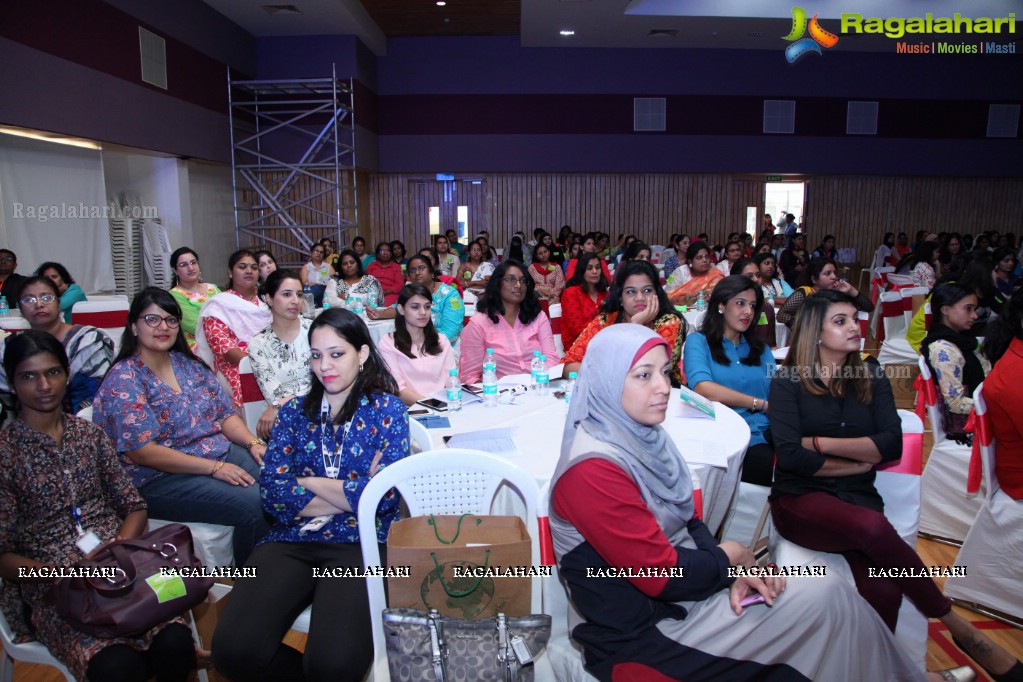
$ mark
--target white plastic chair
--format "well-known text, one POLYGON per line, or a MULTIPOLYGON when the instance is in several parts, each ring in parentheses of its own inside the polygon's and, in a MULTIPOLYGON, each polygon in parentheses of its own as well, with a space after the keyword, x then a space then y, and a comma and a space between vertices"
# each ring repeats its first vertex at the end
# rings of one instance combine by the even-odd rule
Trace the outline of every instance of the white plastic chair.
POLYGON ((38 664, 50 666, 57 669, 68 682, 76 682, 74 678, 63 664, 50 653, 46 646, 36 640, 18 644, 14 644, 14 634, 2 611, 0 611, 0 642, 3 650, 0 654, 0 682, 13 682, 14 662, 17 661, 29 664, 38 664))
POLYGON ((241 381, 243 419, 251 432, 255 434, 258 421, 267 408, 267 403, 256 381, 252 368, 250 358, 246 355, 238 365, 239 374, 241 381))
POLYGON ((433 441, 428 429, 424 425, 414 418, 409 418, 409 431, 411 451, 415 454, 431 450, 433 449, 433 441))
MULTIPOLYGON (((918 362, 921 373, 921 381, 930 383, 934 388, 929 392, 936 397, 936 401, 927 405, 928 420, 931 426, 934 443, 921 478, 922 499, 919 532, 931 539, 948 544, 961 545, 984 503, 983 488, 979 494, 969 494, 966 488, 971 448, 948 439, 944 429, 940 408, 936 402, 942 398, 936 388, 934 379, 924 358, 920 356, 918 362)), ((926 392, 918 396, 918 400, 925 400, 926 392)))
POLYGON ((562 337, 562 303, 557 303, 549 306, 548 312, 554 338, 555 347, 560 357, 564 357, 565 353, 562 337))
MULTIPOLYGON (((507 484, 519 494, 527 510, 537 510, 539 491, 534 478, 510 462, 485 452, 465 449, 437 449, 403 459, 383 469, 374 476, 362 493, 358 506, 358 516, 363 562, 366 566, 380 566, 380 556, 376 528, 376 513, 380 500, 391 489, 396 487, 413 517, 431 513, 457 515, 465 513, 488 514, 499 488, 507 484)), ((367 581, 374 649, 373 677, 377 680, 389 680, 382 616, 386 604, 383 577, 369 577, 367 581)), ((527 513, 525 520, 532 542, 533 565, 539 565, 539 532, 535 514, 527 513)), ((540 614, 542 602, 541 577, 532 578, 531 612, 540 614)), ((539 674, 544 671, 537 667, 537 680, 550 679, 539 674)), ((547 666, 544 655, 535 664, 547 666)))
POLYGON ((983 469, 983 482, 987 492, 985 501, 966 536, 955 562, 955 566, 965 568, 967 575, 949 577, 945 584, 945 594, 958 604, 1017 626, 1023 626, 1023 592, 1019 591, 1019 572, 1007 569, 1023 564, 1023 502, 1013 499, 1000 489, 995 472, 996 448, 982 391, 983 383, 975 390, 974 401, 977 422, 985 422, 986 428, 978 428, 975 438, 979 440, 979 448, 983 469), (990 441, 985 443, 983 437, 990 434, 990 441))

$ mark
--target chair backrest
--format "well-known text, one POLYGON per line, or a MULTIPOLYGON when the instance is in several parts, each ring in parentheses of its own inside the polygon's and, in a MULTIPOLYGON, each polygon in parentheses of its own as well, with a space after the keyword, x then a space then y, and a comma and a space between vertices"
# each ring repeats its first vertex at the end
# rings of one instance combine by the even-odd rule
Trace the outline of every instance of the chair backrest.
POLYGON ((555 346, 559 356, 564 357, 565 353, 562 337, 562 329, 561 325, 562 311, 562 304, 559 303, 550 305, 548 311, 554 337, 555 346))
MULTIPOLYGON (((974 408, 976 424, 976 429, 974 435, 975 442, 979 444, 979 452, 981 459, 983 482, 986 487, 987 501, 989 505, 1000 487, 995 473, 996 448, 992 426, 983 394, 983 381, 974 392, 974 408)), ((976 465, 971 461, 971 469, 976 465)))
POLYGON ((259 419, 266 409, 267 404, 255 378, 249 357, 244 356, 238 366, 241 386, 244 420, 249 429, 254 433, 259 419))
POLYGON ((944 441, 947 435, 944 430, 943 422, 939 406, 937 404, 938 397, 935 382, 924 357, 921 355, 917 362, 920 369, 920 378, 921 386, 917 396, 917 401, 924 401, 933 436, 934 445, 944 441))
MULTIPOLYGON (((505 484, 521 497, 527 511, 525 520, 532 542, 533 565, 539 565, 540 534, 534 510, 538 507, 539 488, 531 476, 508 461, 482 451, 444 448, 425 452, 401 460, 379 471, 370 481, 361 495, 357 509, 363 562, 367 566, 381 565, 375 520, 379 502, 390 489, 397 488, 411 515, 416 516, 433 513, 458 515, 464 513, 489 514, 496 492, 505 484)), ((374 673, 378 679, 386 679, 387 661, 382 622, 382 611, 386 605, 383 576, 367 577, 374 650, 374 673)), ((531 582, 531 612, 540 614, 542 605, 541 576, 535 576, 531 582)))
POLYGON ((119 350, 121 341, 128 318, 129 302, 126 297, 122 299, 91 301, 82 301, 75 303, 72 309, 72 324, 94 326, 104 331, 113 340, 115 357, 119 350))
POLYGON ((903 287, 912 286, 914 285, 914 281, 911 275, 897 274, 893 272, 888 274, 886 278, 889 286, 893 290, 898 290, 903 287))
POLYGON ((926 296, 930 290, 926 287, 920 287, 913 286, 901 288, 899 291, 903 300, 903 313, 907 331, 914 315, 913 304, 913 300, 915 296, 926 296))
POLYGON ((886 291, 880 293, 880 299, 885 338, 887 340, 891 339, 904 338, 908 327, 905 313, 907 305, 911 307, 912 299, 903 299, 901 292, 890 292, 886 291))
POLYGON ((414 418, 409 418, 409 425, 410 443, 413 454, 425 452, 433 449, 433 441, 428 429, 420 422, 414 418))
POLYGON ((877 472, 902 473, 921 476, 923 467, 922 459, 923 449, 923 438, 924 426, 922 421, 915 413, 900 409, 898 413, 902 423, 903 445, 901 459, 877 466, 877 472))
POLYGON ((863 311, 857 311, 857 318, 859 322, 861 335, 861 341, 867 339, 869 335, 870 313, 863 311))

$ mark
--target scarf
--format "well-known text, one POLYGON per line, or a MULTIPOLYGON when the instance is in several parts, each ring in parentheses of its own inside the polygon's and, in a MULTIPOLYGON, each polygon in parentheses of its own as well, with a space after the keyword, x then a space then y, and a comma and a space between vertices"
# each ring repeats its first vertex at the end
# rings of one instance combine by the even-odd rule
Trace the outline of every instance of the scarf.
POLYGON ((625 414, 621 403, 626 377, 634 363, 634 356, 645 344, 653 340, 658 346, 665 343, 655 332, 643 326, 631 324, 610 325, 596 334, 588 345, 573 395, 563 435, 560 465, 570 459, 573 442, 580 430, 617 451, 616 459, 628 471, 643 493, 662 528, 684 527, 694 512, 691 477, 685 462, 672 440, 659 425, 649 426, 638 423, 625 414))
POLYGON ((225 323, 235 334, 239 342, 248 343, 254 335, 271 324, 272 316, 267 306, 261 301, 256 305, 229 290, 219 294, 208 300, 201 309, 198 317, 195 336, 197 345, 196 352, 211 368, 215 367, 213 354, 208 344, 202 322, 205 317, 213 317, 225 323))
MULTIPOLYGON (((936 340, 945 340, 956 346, 962 354, 965 360, 965 365, 963 371, 963 383, 970 396, 985 378, 983 367, 975 352, 977 348, 977 337, 955 331, 943 324, 933 322, 920 348, 920 352, 930 367, 929 354, 929 345, 936 340)), ((932 374, 935 369, 931 368, 932 374)))

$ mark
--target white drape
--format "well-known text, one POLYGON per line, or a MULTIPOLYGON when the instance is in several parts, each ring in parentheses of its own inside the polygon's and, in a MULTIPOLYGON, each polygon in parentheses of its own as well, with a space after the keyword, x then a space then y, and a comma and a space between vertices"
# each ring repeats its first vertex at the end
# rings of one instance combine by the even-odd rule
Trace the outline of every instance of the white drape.
POLYGON ((0 245, 14 251, 18 258, 18 273, 29 277, 41 262, 55 261, 64 265, 85 292, 115 289, 107 218, 106 197, 100 151, 0 134, 0 198, 3 207, 0 222, 0 245))

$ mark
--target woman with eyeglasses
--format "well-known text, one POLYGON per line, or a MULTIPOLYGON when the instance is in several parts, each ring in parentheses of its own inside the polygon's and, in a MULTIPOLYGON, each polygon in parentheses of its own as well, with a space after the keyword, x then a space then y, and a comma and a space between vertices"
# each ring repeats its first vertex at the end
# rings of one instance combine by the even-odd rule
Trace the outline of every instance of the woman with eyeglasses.
POLYGON ((326 254, 326 247, 321 244, 314 244, 310 252, 310 260, 300 270, 301 281, 304 287, 308 286, 313 294, 315 307, 321 307, 326 286, 336 274, 333 267, 325 260, 326 254))
POLYGON ((171 294, 180 306, 183 314, 181 324, 187 342, 194 352, 196 326, 200 310, 207 300, 222 292, 215 284, 202 281, 201 269, 198 255, 188 247, 181 247, 173 252, 170 257, 170 264, 173 271, 171 294))
POLYGON ((566 377, 572 371, 578 372, 585 356, 589 343, 603 328, 622 323, 639 324, 652 330, 667 342, 671 359, 672 382, 676 387, 685 381, 681 360, 687 332, 687 324, 671 303, 659 282, 659 277, 655 267, 647 261, 624 261, 616 272, 615 278, 601 312, 585 328, 566 353, 563 373, 566 377))
POLYGON ((405 272, 408 261, 406 256, 407 250, 403 242, 399 240, 395 240, 390 243, 392 254, 392 259, 400 265, 403 272, 405 272))
MULTIPOLYGON (((456 288, 437 279, 432 260, 429 256, 418 254, 410 258, 407 267, 409 283, 424 286, 431 294, 432 301, 431 312, 431 319, 438 332, 444 335, 453 347, 461 334, 465 313, 463 302, 456 288)), ((397 310, 393 307, 367 308, 366 313, 370 319, 395 319, 397 310)))
POLYGON ((385 299, 383 289, 379 280, 364 271, 357 253, 350 249, 343 249, 339 257, 339 269, 337 278, 331 278, 326 287, 325 297, 332 307, 343 307, 349 297, 358 296, 362 298, 366 308, 375 307, 383 307, 385 299))
POLYGON ((173 297, 163 290, 151 286, 138 293, 132 302, 119 355, 97 394, 94 404, 94 420, 113 440, 122 463, 148 504, 150 517, 177 522, 199 522, 234 526, 233 547, 236 565, 243 566, 258 539, 270 529, 263 515, 257 478, 267 445, 253 434, 236 412, 213 372, 189 350, 180 327, 181 311, 173 297))
POLYGON ((360 236, 353 237, 351 250, 354 251, 360 263, 362 269, 365 269, 375 258, 374 254, 371 253, 367 253, 365 239, 360 236))
POLYGON ((752 435, 743 462, 742 481, 770 487, 773 476, 773 449, 767 412, 770 381, 775 369, 775 361, 769 346, 753 332, 763 307, 763 295, 757 280, 740 275, 725 277, 714 289, 698 332, 689 335, 685 348, 684 363, 685 374, 689 387, 709 400, 720 402, 735 410, 749 426, 752 435))
POLYGON ((383 337, 379 345, 379 351, 398 386, 399 396, 409 406, 444 389, 450 371, 455 365, 455 356, 450 343, 443 334, 439 334, 431 319, 432 295, 423 285, 409 284, 402 289, 396 305, 395 331, 383 337))
POLYGON ((723 275, 729 276, 735 263, 742 259, 744 255, 744 245, 741 241, 733 240, 727 243, 724 250, 724 259, 714 266, 721 271, 723 275))
POLYGON ((60 293, 60 301, 59 306, 66 324, 72 322, 72 309, 75 303, 87 300, 86 294, 77 283, 75 283, 69 272, 62 264, 55 262, 45 262, 36 269, 35 276, 44 276, 52 280, 57 286, 60 293))
POLYGON ((376 247, 376 259, 366 269, 366 274, 375 278, 380 284, 384 300, 384 305, 392 305, 396 302, 398 295, 405 283, 405 276, 400 265, 394 261, 391 247, 388 242, 379 242, 376 247))
MULTIPOLYGON (((29 277, 22 287, 18 303, 20 311, 32 330, 50 333, 62 343, 69 359, 69 382, 65 400, 65 409, 73 414, 90 405, 97 390, 113 360, 114 354, 114 344, 105 332, 93 326, 68 324, 63 321, 59 307, 59 293, 56 285, 49 277, 29 277)), ((0 391, 7 393, 11 392, 9 378, 4 374, 0 379, 0 391)))
POLYGON ((229 259, 230 281, 225 291, 211 298, 201 309, 196 330, 196 353, 228 382, 236 408, 241 413, 243 401, 238 365, 248 353, 247 346, 252 337, 271 323, 272 319, 269 309, 258 297, 258 265, 251 251, 244 249, 234 252, 229 259))
POLYGON ((471 383, 481 380, 486 348, 494 349, 498 377, 517 374, 530 374, 534 351, 538 350, 547 357, 547 368, 560 364, 560 357, 556 349, 551 325, 547 315, 541 310, 533 279, 527 273, 525 266, 516 261, 505 260, 497 267, 483 295, 477 303, 477 312, 466 325, 462 337, 460 364, 460 375, 463 381, 471 383))

